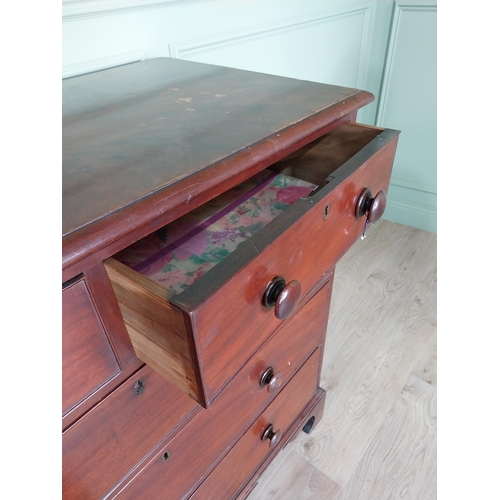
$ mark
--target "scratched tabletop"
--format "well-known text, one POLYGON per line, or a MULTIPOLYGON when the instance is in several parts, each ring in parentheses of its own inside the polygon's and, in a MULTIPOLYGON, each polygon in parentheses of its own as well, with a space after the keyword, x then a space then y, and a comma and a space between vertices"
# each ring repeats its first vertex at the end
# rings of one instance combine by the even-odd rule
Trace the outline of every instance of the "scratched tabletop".
POLYGON ((359 92, 352 89, 167 58, 158 58, 63 80, 62 163, 63 207, 63 236, 121 209, 246 148, 298 122, 359 92))

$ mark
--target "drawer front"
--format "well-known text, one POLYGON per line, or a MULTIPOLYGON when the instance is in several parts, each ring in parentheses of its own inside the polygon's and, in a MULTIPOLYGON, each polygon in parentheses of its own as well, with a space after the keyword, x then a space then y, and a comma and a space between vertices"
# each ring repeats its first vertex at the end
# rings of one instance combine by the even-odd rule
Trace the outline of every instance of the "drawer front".
POLYGON ((85 280, 82 279, 66 287, 62 293, 62 376, 63 380, 62 391, 62 411, 64 415, 113 377, 118 374, 121 370, 110 343, 85 280))
POLYGON ((103 498, 143 459, 145 455, 183 421, 197 406, 194 401, 148 367, 144 367, 112 394, 105 399, 66 431, 63 435, 63 499, 83 499, 87 500, 103 498))
MULTIPOLYGON (((319 291, 296 315, 289 323, 285 325, 258 351, 215 400, 209 409, 203 410, 176 436, 169 442, 164 445, 150 462, 119 494, 120 498, 160 498, 160 492, 169 491, 169 500, 187 498, 213 468, 226 451, 230 448, 276 394, 289 380, 308 356, 322 340, 325 332, 328 314, 327 306, 330 298, 330 283, 319 291), (260 378, 269 365, 282 374, 282 386, 270 392, 267 385, 260 386, 260 378)), ((307 397, 310 398, 317 386, 320 359, 318 351, 314 358, 314 369, 306 366, 306 372, 314 371, 312 387, 307 397)), ((289 390, 287 384, 283 391, 289 390)))
POLYGON ((249 244, 258 249, 258 254, 243 267, 236 251, 213 270, 212 281, 209 272, 184 293, 173 298, 172 302, 187 309, 194 307, 190 315, 199 354, 199 363, 209 401, 214 396, 238 368, 249 353, 254 351, 281 322, 276 316, 274 309, 262 306, 263 295, 270 280, 276 276, 282 276, 288 284, 292 279, 300 282, 303 294, 310 290, 327 269, 333 265, 361 234, 366 218, 356 218, 354 214, 357 200, 363 189, 368 187, 374 195, 382 190, 387 191, 395 153, 397 136, 387 133, 386 137, 377 138, 336 171, 334 179, 310 199, 302 199, 257 233, 249 244), (201 286, 205 287, 202 294, 213 293, 197 306, 193 295, 201 286), (328 205, 328 215, 325 219, 325 210, 328 205))
POLYGON ((270 439, 275 433, 274 440, 279 436, 283 436, 309 401, 317 387, 317 368, 320 361, 320 354, 317 350, 308 360, 297 376, 262 413, 195 493, 189 500, 228 500, 234 498, 261 464, 280 442, 278 439, 275 445, 270 439), (264 433, 272 424, 272 429, 267 438, 263 439, 264 433))
POLYGON ((349 124, 340 127, 327 137, 340 138, 337 149, 346 147, 345 154, 337 154, 331 146, 331 170, 329 158, 311 161, 311 169, 328 182, 312 196, 300 199, 180 294, 173 295, 155 283, 112 259, 106 265, 138 357, 157 370, 207 408, 224 386, 293 309, 300 297, 308 293, 325 272, 329 270, 362 232, 366 217, 355 217, 355 208, 361 192, 368 187, 375 196, 380 190, 387 191, 397 142, 397 132, 349 124), (264 296, 270 281, 281 276, 288 285, 287 292, 279 295, 279 309, 265 306, 264 296))

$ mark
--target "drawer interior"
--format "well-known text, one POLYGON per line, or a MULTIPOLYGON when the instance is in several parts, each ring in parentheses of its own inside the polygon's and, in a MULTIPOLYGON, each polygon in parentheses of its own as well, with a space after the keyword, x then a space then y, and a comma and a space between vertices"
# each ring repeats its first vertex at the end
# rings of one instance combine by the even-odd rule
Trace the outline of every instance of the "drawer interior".
POLYGON ((321 137, 305 146, 271 166, 271 170, 302 179, 317 185, 316 191, 330 181, 332 173, 379 135, 384 129, 352 123, 347 123, 335 130, 331 133, 321 137))
POLYGON ((116 260, 160 285, 167 291, 167 298, 180 293, 215 266, 243 243, 298 200, 312 194, 329 182, 333 172, 378 135, 381 129, 348 123, 302 148, 258 174, 123 250, 114 256, 116 260))
POLYGON ((308 195, 318 186, 314 183, 276 171, 264 170, 258 174, 139 241, 115 255, 115 259, 159 284, 173 295, 181 293, 189 286, 215 266, 244 242, 299 199, 308 195))

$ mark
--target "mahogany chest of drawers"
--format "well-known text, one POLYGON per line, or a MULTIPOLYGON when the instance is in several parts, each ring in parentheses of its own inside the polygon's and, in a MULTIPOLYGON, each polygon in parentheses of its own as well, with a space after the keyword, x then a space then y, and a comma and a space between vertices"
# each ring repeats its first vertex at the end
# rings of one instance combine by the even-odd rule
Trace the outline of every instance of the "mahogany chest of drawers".
POLYGON ((129 498, 134 499, 244 499, 274 455, 302 430, 310 432, 321 418, 326 394, 318 385, 336 262, 362 233, 382 216, 399 132, 356 124, 356 111, 374 98, 368 92, 165 58, 160 58, 69 79, 63 82, 63 493, 65 499, 129 498))

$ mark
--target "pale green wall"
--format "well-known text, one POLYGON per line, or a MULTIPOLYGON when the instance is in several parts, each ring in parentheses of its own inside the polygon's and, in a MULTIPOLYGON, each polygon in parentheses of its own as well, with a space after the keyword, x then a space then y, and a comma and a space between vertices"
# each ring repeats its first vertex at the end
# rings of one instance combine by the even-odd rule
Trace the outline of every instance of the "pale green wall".
POLYGON ((63 76, 71 76, 142 59, 164 56, 181 58, 368 90, 375 94, 376 100, 358 113, 358 121, 402 130, 401 147, 396 160, 394 178, 389 191, 387 219, 435 231, 435 149, 435 125, 430 125, 429 117, 435 116, 435 104, 427 96, 435 86, 435 69, 431 72, 435 58, 435 39, 426 34, 427 43, 417 46, 414 42, 415 33, 427 32, 430 21, 416 14, 407 6, 392 0, 131 0, 76 0, 63 2, 63 76), (404 62, 409 55, 416 60, 411 69, 417 68, 418 80, 409 75, 404 62), (399 102, 406 104, 408 93, 415 99, 414 104, 406 107, 399 102), (393 16, 399 12, 399 21, 393 16))
POLYGON ((437 216, 437 122, 436 109, 437 89, 436 74, 437 16, 436 1, 422 0, 408 2, 399 0, 395 3, 384 73, 377 113, 376 125, 400 129, 401 131, 389 192, 389 202, 385 217, 390 220, 436 232, 437 216))

